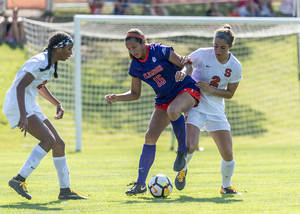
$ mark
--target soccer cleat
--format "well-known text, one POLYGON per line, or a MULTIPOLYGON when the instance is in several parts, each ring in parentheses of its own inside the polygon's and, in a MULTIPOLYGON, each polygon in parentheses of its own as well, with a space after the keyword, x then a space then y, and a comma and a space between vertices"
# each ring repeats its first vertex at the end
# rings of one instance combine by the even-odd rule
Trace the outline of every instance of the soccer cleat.
POLYGON ((184 152, 177 151, 177 155, 176 159, 174 163, 173 170, 178 172, 182 170, 185 167, 186 163, 186 159, 187 153, 182 153, 184 152))
POLYGON ((31 200, 31 196, 29 195, 26 187, 28 185, 24 182, 23 182, 16 180, 13 178, 9 181, 9 186, 14 189, 17 193, 29 200, 31 200))
POLYGON ((186 183, 186 179, 187 169, 186 171, 182 170, 179 172, 178 173, 175 179, 175 185, 178 190, 180 190, 184 189, 186 183))
POLYGON ((133 187, 125 192, 125 194, 127 194, 129 196, 140 194, 146 194, 147 190, 147 189, 146 185, 142 185, 141 183, 137 182, 133 182, 127 185, 128 186, 133 185, 133 187))
POLYGON ((223 194, 243 194, 238 192, 237 191, 237 190, 231 186, 226 188, 223 188, 221 185, 221 188, 220 193, 223 194))
POLYGON ((58 197, 59 200, 73 200, 84 199, 88 199, 88 198, 81 195, 81 193, 77 192, 79 191, 73 190, 71 192, 64 194, 60 194, 58 197))

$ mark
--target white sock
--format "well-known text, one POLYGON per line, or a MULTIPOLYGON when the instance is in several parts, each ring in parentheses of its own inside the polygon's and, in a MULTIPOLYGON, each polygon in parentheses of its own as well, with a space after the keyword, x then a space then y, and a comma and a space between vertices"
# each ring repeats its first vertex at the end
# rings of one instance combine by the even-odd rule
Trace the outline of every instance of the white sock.
POLYGON ((70 183, 69 170, 68 166, 66 162, 66 156, 62 156, 64 157, 53 157, 53 162, 56 169, 59 181, 59 184, 60 188, 66 188, 70 187, 70 183))
POLYGON ((192 158, 194 153, 190 153, 192 154, 187 154, 186 161, 186 166, 181 170, 187 171, 188 167, 188 164, 192 158))
POLYGON ((233 174, 235 166, 235 162, 234 158, 233 160, 228 162, 223 159, 222 158, 221 165, 222 182, 222 187, 225 188, 230 187, 231 185, 231 178, 233 174))
POLYGON ((44 157, 47 153, 47 152, 38 145, 31 151, 31 152, 28 158, 20 170, 19 173, 22 177, 27 178, 35 169, 39 164, 40 162, 44 157))

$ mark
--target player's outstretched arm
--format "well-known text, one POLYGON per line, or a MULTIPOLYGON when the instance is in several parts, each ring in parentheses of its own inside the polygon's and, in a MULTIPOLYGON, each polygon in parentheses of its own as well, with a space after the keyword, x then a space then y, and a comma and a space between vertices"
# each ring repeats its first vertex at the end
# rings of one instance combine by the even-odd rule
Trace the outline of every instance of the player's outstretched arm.
POLYGON ((132 77, 131 86, 131 90, 128 91, 122 94, 109 94, 104 97, 107 103, 108 104, 110 105, 111 104, 118 101, 130 101, 139 99, 139 98, 141 94, 141 90, 142 84, 141 79, 134 77, 132 77))

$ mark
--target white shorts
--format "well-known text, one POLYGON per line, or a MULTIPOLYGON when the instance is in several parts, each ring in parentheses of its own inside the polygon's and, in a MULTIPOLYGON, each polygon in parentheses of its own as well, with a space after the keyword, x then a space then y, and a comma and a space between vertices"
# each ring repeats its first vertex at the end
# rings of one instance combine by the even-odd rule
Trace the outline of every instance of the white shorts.
MULTIPOLYGON (((19 109, 15 108, 12 108, 9 113, 5 114, 7 119, 10 124, 11 128, 12 129, 16 128, 19 122, 20 116, 20 114, 19 109)), ((43 113, 41 109, 38 105, 35 105, 34 108, 26 108, 27 118, 35 114, 36 115, 42 120, 40 121, 45 121, 47 118, 43 113)))
POLYGON ((225 113, 224 112, 224 116, 217 115, 217 116, 212 115, 208 115, 197 111, 192 108, 193 109, 190 109, 186 115, 186 123, 191 124, 197 127, 202 131, 207 131, 209 132, 222 130, 226 130, 230 131, 230 125, 226 117, 225 113))

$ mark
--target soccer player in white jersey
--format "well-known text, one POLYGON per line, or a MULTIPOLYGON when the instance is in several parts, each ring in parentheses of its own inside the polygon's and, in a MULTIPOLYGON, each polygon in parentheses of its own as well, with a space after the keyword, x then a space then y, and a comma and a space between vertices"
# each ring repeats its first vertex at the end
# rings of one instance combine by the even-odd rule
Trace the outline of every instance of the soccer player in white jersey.
POLYGON ((36 98, 38 93, 51 103, 56 106, 56 114, 53 119, 62 119, 64 112, 61 104, 51 93, 45 85, 49 82, 52 74, 57 78, 57 65, 58 61, 66 61, 72 55, 73 41, 71 36, 64 32, 58 31, 52 33, 49 37, 47 46, 44 52, 36 55, 27 60, 19 70, 16 75, 11 86, 7 91, 4 103, 3 112, 6 116, 12 129, 18 127, 25 136, 27 132, 41 142, 33 149, 18 174, 9 181, 9 186, 13 188, 20 195, 30 200, 31 198, 27 190, 25 181, 28 177, 36 168, 44 156, 52 149, 53 162, 57 172, 60 189, 58 199, 87 199, 82 196, 78 192, 70 190, 70 184, 69 169, 66 162, 65 149, 65 144, 52 124, 43 113, 36 101, 36 98))
POLYGON ((188 164, 192 157, 194 152, 197 148, 200 130, 209 132, 216 144, 222 157, 221 164, 222 185, 220 193, 225 194, 240 194, 231 185, 231 178, 233 174, 235 165, 232 148, 232 139, 230 129, 230 125, 227 120, 225 110, 225 104, 224 99, 231 99, 234 95, 239 84, 239 81, 243 79, 241 75, 242 69, 242 65, 229 51, 232 47, 234 43, 234 35, 230 25, 226 24, 221 28, 216 30, 213 41, 213 48, 200 48, 189 55, 190 59, 187 59, 193 61, 194 70, 192 76, 197 81, 196 86, 200 87, 200 101, 198 106, 193 108, 188 111, 186 116, 187 140, 188 153, 187 158, 187 163, 184 169, 179 172, 175 179, 175 185, 177 189, 181 190, 185 187, 188 164))

